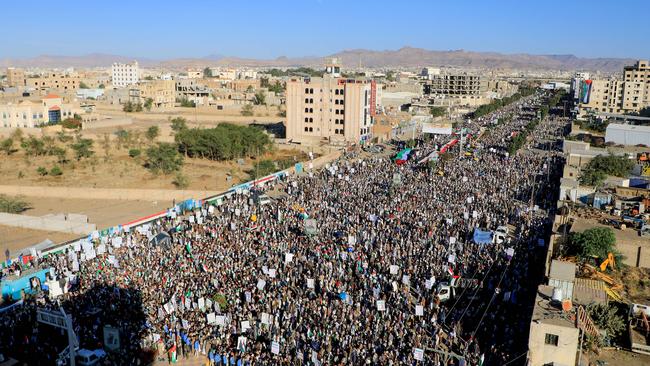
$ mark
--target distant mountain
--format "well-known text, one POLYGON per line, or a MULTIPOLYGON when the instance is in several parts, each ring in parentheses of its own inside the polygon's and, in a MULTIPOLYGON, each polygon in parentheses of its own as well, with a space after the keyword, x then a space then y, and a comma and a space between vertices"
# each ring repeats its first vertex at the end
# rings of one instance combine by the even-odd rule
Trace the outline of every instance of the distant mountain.
MULTIPOLYGON (((160 60, 137 58, 138 62, 145 67, 162 67, 174 69, 193 68, 200 68, 208 66, 286 67, 310 66, 315 67, 322 66, 326 58, 335 57, 340 59, 344 67, 354 68, 360 65, 364 67, 406 67, 415 68, 429 66, 447 66, 498 69, 559 70, 578 70, 611 72, 622 71, 623 66, 632 64, 637 60, 617 58, 582 58, 572 55, 551 55, 505 54, 490 52, 477 52, 461 50, 438 51, 409 47, 404 47, 397 50, 385 50, 381 51, 361 49, 346 50, 324 57, 309 56, 296 58, 280 57, 273 59, 252 59, 211 54, 201 58, 183 58, 160 60)), ((14 66, 25 67, 70 67, 83 68, 109 66, 114 62, 129 62, 136 58, 103 54, 91 54, 82 56, 58 56, 44 55, 32 58, 20 59, 0 59, 0 67, 14 66)))

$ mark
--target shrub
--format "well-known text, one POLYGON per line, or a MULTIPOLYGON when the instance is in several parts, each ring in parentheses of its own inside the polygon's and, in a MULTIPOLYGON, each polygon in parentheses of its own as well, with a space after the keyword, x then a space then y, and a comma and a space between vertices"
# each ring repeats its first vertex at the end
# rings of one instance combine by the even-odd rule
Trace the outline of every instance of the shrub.
POLYGON ((37 173, 41 176, 46 176, 48 173, 47 169, 43 167, 38 167, 36 171, 37 171, 37 173))
POLYGON ((185 189, 189 186, 190 182, 188 177, 179 172, 178 172, 172 182, 178 189, 185 189))
POLYGON ((8 213, 17 214, 22 212, 30 208, 30 204, 21 197, 13 197, 1 194, 0 197, 0 212, 4 212, 8 213))
POLYGON ((63 172, 59 166, 56 165, 51 169, 49 174, 52 176, 59 176, 63 174, 63 172))
POLYGON ((178 154, 177 148, 175 145, 168 143, 159 143, 155 146, 151 146, 147 151, 147 160, 146 167, 156 174, 160 172, 167 174, 177 171, 182 167, 183 161, 183 157, 178 154))
POLYGON ((141 150, 139 149, 130 149, 128 153, 131 158, 138 158, 141 154, 141 150))

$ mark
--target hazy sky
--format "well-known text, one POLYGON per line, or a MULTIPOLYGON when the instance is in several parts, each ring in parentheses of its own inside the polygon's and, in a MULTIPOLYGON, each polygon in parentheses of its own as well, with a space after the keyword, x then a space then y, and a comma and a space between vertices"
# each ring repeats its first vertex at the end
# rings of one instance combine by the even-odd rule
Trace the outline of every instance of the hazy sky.
POLYGON ((361 48, 377 50, 392 49, 408 46, 437 50, 459 49, 508 53, 555 54, 573 54, 586 57, 617 57, 648 58, 650 54, 650 33, 647 0, 608 1, 604 0, 289 0, 106 0, 24 1, 8 0, 1 5, 0 57, 30 57, 40 55, 81 55, 91 53, 102 53, 147 58, 201 57, 212 54, 260 58, 307 56, 323 56, 345 49, 361 48))

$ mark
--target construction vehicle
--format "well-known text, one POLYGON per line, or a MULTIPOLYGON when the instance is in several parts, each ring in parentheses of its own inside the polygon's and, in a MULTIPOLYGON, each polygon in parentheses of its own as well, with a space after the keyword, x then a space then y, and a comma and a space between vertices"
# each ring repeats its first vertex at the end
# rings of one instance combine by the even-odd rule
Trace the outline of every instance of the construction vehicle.
POLYGON ((615 270, 615 260, 614 256, 611 252, 609 253, 608 254, 607 259, 601 263, 600 268, 601 272, 604 272, 607 268, 608 264, 609 265, 611 270, 615 270))
POLYGON ((644 227, 642 226, 645 225, 645 221, 643 219, 635 217, 629 216, 623 216, 622 218, 624 223, 630 223, 633 227, 638 228, 644 227))

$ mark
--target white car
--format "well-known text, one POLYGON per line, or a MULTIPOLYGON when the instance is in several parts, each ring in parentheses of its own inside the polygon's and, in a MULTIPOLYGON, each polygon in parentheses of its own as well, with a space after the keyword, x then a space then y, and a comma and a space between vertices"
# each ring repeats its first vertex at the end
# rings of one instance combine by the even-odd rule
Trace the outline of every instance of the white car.
POLYGON ((81 366, 90 366, 98 364, 106 355, 105 351, 101 349, 97 349, 92 351, 87 349, 81 349, 76 352, 76 363, 81 366))

